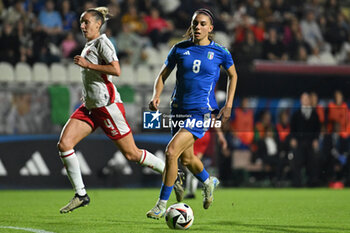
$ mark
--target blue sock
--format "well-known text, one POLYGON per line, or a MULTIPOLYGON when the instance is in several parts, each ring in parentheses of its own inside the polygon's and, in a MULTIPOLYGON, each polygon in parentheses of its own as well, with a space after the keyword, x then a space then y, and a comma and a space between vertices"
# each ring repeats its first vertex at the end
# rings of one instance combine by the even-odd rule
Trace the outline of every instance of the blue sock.
POLYGON ((197 178, 197 179, 203 183, 209 178, 209 174, 205 169, 204 167, 203 169, 200 173, 196 174, 193 175, 197 178))
POLYGON ((167 201, 169 199, 171 192, 173 188, 173 186, 167 186, 163 184, 162 183, 161 192, 160 190, 160 195, 159 199, 161 200, 165 200, 167 201))

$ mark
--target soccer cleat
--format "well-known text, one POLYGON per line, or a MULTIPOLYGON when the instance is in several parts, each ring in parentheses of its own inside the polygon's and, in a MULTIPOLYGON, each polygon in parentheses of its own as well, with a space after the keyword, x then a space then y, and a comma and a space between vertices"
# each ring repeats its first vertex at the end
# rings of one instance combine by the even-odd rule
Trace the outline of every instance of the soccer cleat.
POLYGON ((75 194, 75 195, 69 203, 65 206, 60 209, 60 213, 62 214, 65 213, 69 213, 73 211, 73 210, 77 208, 86 206, 90 203, 90 199, 88 195, 87 194, 84 196, 80 196, 77 194, 75 194))
POLYGON ((204 198, 203 201, 203 205, 204 209, 208 209, 212 203, 214 199, 213 195, 214 189, 218 186, 220 182, 219 181, 216 177, 210 177, 209 180, 209 184, 203 186, 203 194, 204 198))
POLYGON ((174 189, 177 201, 180 202, 183 200, 184 196, 184 191, 185 193, 183 186, 184 181, 185 177, 185 173, 180 170, 178 170, 178 175, 176 180, 174 184, 174 189))
POLYGON ((146 215, 147 215, 148 218, 156 219, 158 220, 160 218, 164 217, 166 210, 166 204, 162 204, 158 202, 155 207, 154 207, 149 211, 148 211, 146 215))

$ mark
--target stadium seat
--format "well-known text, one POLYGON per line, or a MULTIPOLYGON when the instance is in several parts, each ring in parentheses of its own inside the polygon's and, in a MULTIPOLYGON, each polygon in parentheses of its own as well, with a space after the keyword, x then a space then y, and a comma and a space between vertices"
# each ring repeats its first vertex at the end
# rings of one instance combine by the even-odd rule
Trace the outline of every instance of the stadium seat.
POLYGON ((152 74, 149 66, 145 65, 139 65, 136 72, 137 82, 140 85, 151 85, 152 87, 155 78, 154 78, 152 74))
POLYGON ((44 83, 49 83, 50 77, 49 70, 46 64, 44 63, 35 63, 33 66, 33 81, 37 83, 46 84, 44 83))
POLYGON ((158 66, 163 64, 165 60, 159 55, 159 51, 151 47, 147 47, 146 50, 147 56, 148 56, 147 60, 147 64, 151 66, 158 66))
POLYGON ((67 81, 67 75, 66 68, 63 64, 59 63, 53 63, 50 68, 50 72, 51 80, 53 83, 66 83, 67 81))
POLYGON ((158 53, 158 56, 161 62, 161 64, 165 64, 164 63, 169 53, 170 49, 168 46, 160 46, 160 53, 158 53))
POLYGON ((130 65, 126 64, 122 64, 121 67, 121 76, 115 78, 116 81, 114 82, 118 85, 117 86, 125 84, 134 85, 135 85, 135 75, 134 68, 130 65))
POLYGON ((81 74, 80 67, 75 64, 71 63, 70 63, 67 68, 68 73, 67 78, 68 78, 68 82, 73 83, 81 83, 81 74))
POLYGON ((14 71, 13 67, 10 63, 4 62, 0 62, 0 82, 3 83, 9 83, 14 81, 14 71))
POLYGON ((16 82, 24 82, 28 83, 32 81, 32 70, 30 66, 26 63, 20 62, 21 63, 17 63, 15 67, 15 76, 16 82))

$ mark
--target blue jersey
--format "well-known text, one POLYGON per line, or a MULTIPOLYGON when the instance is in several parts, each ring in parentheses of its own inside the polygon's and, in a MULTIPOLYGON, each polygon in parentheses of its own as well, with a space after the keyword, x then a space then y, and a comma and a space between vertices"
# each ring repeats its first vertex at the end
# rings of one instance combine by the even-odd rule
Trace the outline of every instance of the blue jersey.
POLYGON ((177 65, 176 80, 176 85, 172 97, 172 108, 182 109, 186 112, 192 112, 207 113, 212 111, 218 109, 215 97, 214 90, 220 75, 220 66, 223 66, 227 71, 233 64, 232 56, 228 50, 222 46, 212 41, 209 45, 205 46, 195 45, 190 39, 176 44, 171 50, 165 62, 166 66, 172 69, 177 65))

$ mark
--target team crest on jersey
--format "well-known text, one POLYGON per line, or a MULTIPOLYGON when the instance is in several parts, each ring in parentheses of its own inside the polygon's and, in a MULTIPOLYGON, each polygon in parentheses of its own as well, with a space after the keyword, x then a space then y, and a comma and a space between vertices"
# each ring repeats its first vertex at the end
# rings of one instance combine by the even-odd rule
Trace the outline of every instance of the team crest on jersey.
POLYGON ((208 52, 207 58, 210 60, 212 60, 214 57, 214 52, 208 52))

